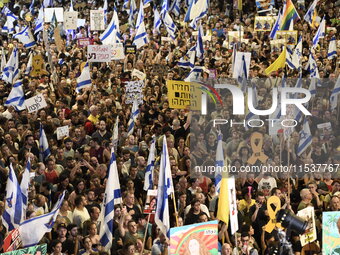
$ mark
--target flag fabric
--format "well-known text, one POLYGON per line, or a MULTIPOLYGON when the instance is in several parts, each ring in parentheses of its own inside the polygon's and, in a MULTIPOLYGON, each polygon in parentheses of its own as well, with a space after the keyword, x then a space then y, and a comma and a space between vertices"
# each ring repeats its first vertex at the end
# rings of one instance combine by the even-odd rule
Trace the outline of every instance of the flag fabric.
POLYGON ((155 139, 153 139, 151 144, 150 147, 149 153, 146 170, 145 171, 145 178, 144 185, 143 189, 146 191, 150 189, 153 189, 153 173, 154 165, 155 161, 156 151, 155 139))
POLYGON ((224 174, 222 180, 221 178, 221 183, 220 192, 218 198, 218 202, 217 219, 223 221, 227 226, 229 222, 229 205, 230 207, 229 200, 228 181, 226 174, 224 174))
POLYGON ((300 18, 291 0, 286 0, 286 2, 284 6, 282 17, 281 28, 281 30, 289 30, 290 25, 291 21, 293 21, 300 18))
POLYGON ((14 22, 19 19, 18 18, 6 5, 2 10, 1 13, 5 15, 6 17, 6 21, 2 28, 2 32, 5 33, 9 34, 13 34, 15 31, 14 22))
POLYGON ((34 12, 34 0, 32 0, 30 5, 28 9, 29 9, 29 10, 32 15, 36 14, 34 12))
POLYGON ((117 11, 114 7, 114 10, 112 18, 109 24, 104 32, 100 35, 100 39, 103 44, 106 45, 111 45, 120 41, 119 38, 120 34, 119 25, 119 21, 117 11))
POLYGON ((19 53, 17 48, 14 48, 3 70, 2 79, 3 80, 6 82, 13 84, 18 77, 19 75, 19 53))
MULTIPOLYGON (((1 54, 1 64, 0 69, 1 73, 3 72, 7 62, 6 60, 6 56, 5 52, 4 47, 2 47, 1 54)), ((2 74, 1 75, 2 77, 2 74)))
POLYGON ((192 23, 190 25, 194 27, 194 29, 197 24, 197 21, 205 16, 208 12, 208 0, 192 0, 190 4, 184 19, 185 22, 189 22, 192 21, 192 23))
POLYGON ((151 2, 153 1, 151 0, 144 0, 144 6, 145 6, 151 2))
POLYGON ((307 71, 308 69, 310 73, 310 77, 313 78, 318 78, 318 79, 320 78, 318 70, 316 61, 315 60, 313 55, 311 54, 310 53, 307 67, 307 71))
POLYGON ((316 94, 316 84, 318 79, 314 77, 311 77, 311 79, 309 89, 310 92, 312 97, 314 97, 316 94))
POLYGON ((297 150, 297 155, 300 156, 308 147, 312 142, 312 136, 310 130, 309 124, 307 118, 305 118, 302 129, 299 133, 300 141, 299 139, 299 144, 297 150))
POLYGON ((167 12, 163 15, 161 14, 162 19, 163 17, 163 22, 168 33, 169 37, 170 37, 174 40, 176 38, 175 33, 177 29, 177 28, 174 22, 168 12, 167 12))
POLYGON ((238 223, 238 215, 237 204, 236 193, 235 178, 236 177, 232 176, 228 178, 228 196, 230 212, 230 220, 231 232, 232 236, 239 228, 238 223))
POLYGON ((242 65, 240 69, 241 71, 238 75, 238 79, 237 77, 238 82, 240 85, 243 92, 245 93, 247 89, 247 78, 248 80, 247 73, 247 67, 245 57, 243 53, 242 55, 242 60, 241 65, 242 65))
POLYGON ((59 211, 65 196, 65 191, 59 196, 58 200, 53 208, 49 213, 29 219, 21 223, 18 229, 22 240, 22 245, 25 247, 37 245, 44 236, 46 232, 51 232, 52 229, 59 213, 59 211))
POLYGON ((224 156, 222 142, 222 133, 220 132, 218 133, 217 144, 216 154, 215 165, 216 169, 215 174, 215 181, 216 193, 219 194, 220 192, 222 176, 222 169, 224 165, 224 156))
POLYGON ((180 14, 180 0, 174 0, 171 6, 169 11, 173 13, 174 13, 175 16, 179 16, 180 14))
POLYGON ((137 31, 139 27, 144 21, 144 14, 143 1, 140 1, 140 7, 137 18, 136 25, 136 26, 137 31))
POLYGON ((138 11, 135 0, 130 0, 129 18, 129 20, 128 18, 129 24, 130 26, 134 26, 134 23, 133 25, 135 15, 138 11))
POLYGON ((107 24, 107 20, 108 8, 108 4, 107 0, 104 0, 103 11, 104 9, 104 20, 105 26, 107 24))
POLYGON ((155 4, 153 8, 154 12, 154 31, 158 32, 159 34, 160 30, 159 31, 161 24, 161 19, 159 11, 158 12, 157 8, 155 4))
POLYGON ((114 147, 116 152, 116 150, 118 145, 119 139, 119 116, 117 116, 116 120, 112 134, 112 139, 113 149, 114 147))
POLYGON ((319 41, 319 39, 324 37, 325 35, 325 18, 324 16, 317 31, 314 37, 313 38, 313 47, 314 49, 317 45, 319 41))
POLYGON ((133 45, 136 45, 137 49, 141 48, 143 46, 149 42, 148 35, 147 36, 144 20, 144 14, 143 7, 143 3, 141 0, 140 4, 140 8, 137 19, 137 26, 138 26, 136 34, 134 38, 133 45))
POLYGON ((22 220, 24 215, 23 208, 23 202, 21 189, 17 179, 16 175, 12 166, 10 163, 9 169, 9 173, 6 186, 6 188, 5 209, 2 216, 3 225, 5 226, 8 232, 18 227, 22 220))
POLYGON ((43 0, 42 5, 45 9, 46 8, 50 6, 52 7, 53 5, 53 0, 43 0))
POLYGON ((160 16, 164 19, 166 13, 167 13, 169 9, 169 5, 168 0, 163 0, 162 2, 160 15, 162 15, 160 16))
POLYGON ((201 24, 198 28, 198 34, 196 46, 196 56, 201 59, 203 58, 204 54, 204 49, 202 35, 203 37, 203 28, 201 24))
POLYGON ((138 103, 136 99, 133 102, 132 111, 131 109, 131 114, 128 124, 128 135, 129 135, 133 134, 135 123, 139 115, 139 112, 138 103))
POLYGON ((29 188, 30 176, 31 164, 30 157, 29 155, 26 165, 22 178, 20 185, 21 190, 22 194, 23 206, 23 210, 26 211, 28 199, 28 192, 29 188))
POLYGON ((81 88, 82 89, 87 88, 92 86, 90 73, 89 66, 88 62, 87 62, 84 67, 82 71, 80 76, 77 79, 76 93, 80 93, 81 88))
POLYGON ((7 106, 13 106, 20 110, 23 108, 24 108, 25 95, 24 94, 22 80, 19 80, 15 82, 9 95, 4 105, 7 106))
POLYGON ((72 12, 74 11, 73 2, 73 0, 70 0, 70 6, 69 11, 72 12))
POLYGON ((195 63, 196 51, 196 46, 192 46, 188 51, 185 56, 180 59, 177 64, 179 67, 186 68, 194 68, 195 63))
POLYGON ((124 0, 123 6, 123 10, 126 9, 128 9, 128 6, 129 0, 124 0))
POLYGON ((232 59, 232 73, 234 72, 236 57, 237 51, 236 47, 237 48, 236 44, 233 44, 232 48, 233 46, 232 59))
POLYGON ((40 153, 39 158, 42 163, 46 158, 50 156, 51 153, 49 147, 47 138, 45 132, 41 123, 40 124, 40 128, 39 143, 39 147, 40 153))
POLYGON ((58 25, 56 15, 54 10, 52 18, 47 31, 48 33, 48 38, 50 42, 53 40, 54 35, 54 31, 57 26, 58 25))
POLYGON ((313 19, 314 14, 316 11, 316 6, 318 2, 318 0, 314 0, 312 4, 311 4, 304 17, 304 20, 308 22, 311 26, 313 19))
POLYGON ((340 93, 340 76, 338 76, 338 78, 334 88, 331 94, 330 99, 330 106, 331 110, 337 109, 336 108, 338 104, 338 97, 340 93))
POLYGON ((286 63, 286 54, 287 56, 286 49, 286 48, 285 45, 283 50, 277 59, 266 69, 265 70, 266 75, 268 75, 272 72, 277 70, 281 68, 284 68, 286 63))
POLYGON ((113 230, 114 216, 114 206, 122 203, 122 199, 120 186, 117 166, 115 153, 112 149, 111 154, 111 158, 110 162, 108 179, 106 183, 105 193, 101 212, 103 221, 101 225, 100 232, 99 237, 100 235, 100 241, 105 250, 109 250, 111 248, 114 229, 113 230))
POLYGON ((168 151, 166 138, 167 137, 163 136, 163 140, 162 153, 160 162, 159 177, 158 189, 157 198, 157 206, 155 216, 155 222, 160 229, 163 234, 169 237, 170 224, 169 205, 169 195, 174 194, 174 189, 172 181, 171 170, 168 151))
POLYGON ((36 42, 33 36, 29 27, 30 26, 26 26, 22 31, 14 35, 13 34, 13 38, 17 39, 21 42, 22 42, 25 48, 29 49, 35 46, 36 44, 36 42))
POLYGON ((282 17, 282 10, 280 9, 278 13, 277 19, 276 20, 269 35, 270 38, 273 39, 276 37, 277 30, 278 32, 279 30, 281 25, 282 17))
POLYGON ((334 37, 333 35, 329 43, 327 58, 330 59, 336 58, 337 54, 337 50, 336 41, 335 35, 334 37))
POLYGON ((41 5, 41 8, 39 10, 38 17, 35 19, 34 24, 35 24, 34 33, 35 34, 40 33, 38 32, 43 31, 44 17, 44 9, 41 5))
POLYGON ((302 55, 302 37, 300 36, 298 43, 295 48, 291 49, 292 48, 287 47, 287 57, 286 61, 289 68, 294 69, 298 69, 302 66, 300 64, 300 59, 302 55))
POLYGON ((33 69, 33 54, 32 51, 29 55, 29 59, 24 73, 25 75, 29 75, 30 73, 33 69))
POLYGON ((188 82, 191 81, 196 80, 200 77, 203 70, 203 67, 201 66, 194 66, 194 68, 192 68, 188 75, 188 76, 183 80, 188 82))

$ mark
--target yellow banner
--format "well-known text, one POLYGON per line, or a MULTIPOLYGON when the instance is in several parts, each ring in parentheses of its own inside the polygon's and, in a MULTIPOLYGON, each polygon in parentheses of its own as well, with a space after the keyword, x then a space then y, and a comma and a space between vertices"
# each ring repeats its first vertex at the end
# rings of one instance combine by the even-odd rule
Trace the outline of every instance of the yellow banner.
POLYGON ((201 98, 202 94, 201 89, 200 90, 201 85, 197 83, 186 82, 182 81, 167 80, 166 85, 167 85, 168 93, 168 99, 170 108, 179 109, 184 109, 188 107, 189 106, 191 111, 192 110, 201 110, 201 98))

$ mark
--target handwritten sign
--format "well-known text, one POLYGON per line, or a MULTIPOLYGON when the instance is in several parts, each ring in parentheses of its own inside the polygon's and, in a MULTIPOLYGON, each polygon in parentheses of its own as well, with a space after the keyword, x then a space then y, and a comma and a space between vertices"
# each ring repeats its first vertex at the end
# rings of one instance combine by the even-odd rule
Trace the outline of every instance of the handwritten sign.
POLYGON ((126 45, 125 48, 125 54, 136 54, 136 45, 126 45))
POLYGON ((72 30, 77 29, 78 12, 72 11, 74 12, 64 12, 64 28, 67 30, 72 30))
POLYGON ((104 10, 90 10, 90 25, 91 31, 97 30, 102 31, 100 30, 105 30, 104 14, 104 10))
POLYGON ((112 57, 112 50, 110 45, 88 45, 88 62, 110 62, 112 57))
POLYGON ((33 56, 32 65, 33 65, 33 69, 31 73, 29 74, 33 77, 40 76, 44 74, 48 74, 48 73, 45 69, 45 63, 42 56, 40 54, 38 55, 33 56))
POLYGON ((188 107, 189 105, 191 110, 200 110, 201 108, 201 101, 202 93, 200 89, 200 85, 196 83, 193 83, 181 81, 167 80, 166 83, 168 90, 168 95, 169 105, 171 108, 180 109, 184 109, 188 107))
POLYGON ((30 98, 26 100, 25 101, 25 105, 29 113, 35 112, 47 106, 47 104, 42 94, 37 94, 39 95, 30 98))
POLYGON ((125 103, 128 104, 132 104, 135 98, 136 99, 137 99, 138 104, 142 104, 143 102, 143 93, 142 93, 144 86, 144 81, 128 81, 125 86, 126 92, 126 98, 125 103))
POLYGON ((315 218, 315 214, 314 207, 309 206, 309 207, 303 209, 297 212, 297 216, 301 217, 304 220, 308 222, 307 228, 305 233, 302 235, 300 235, 300 239, 301 245, 302 247, 309 243, 310 243, 316 240, 317 238, 316 227, 315 218))
POLYGON ((90 39, 88 38, 81 38, 77 39, 78 41, 78 45, 80 48, 87 47, 89 44, 90 46, 90 39))
POLYGON ((60 53, 62 51, 64 47, 64 43, 63 40, 60 35, 60 31, 59 27, 56 27, 54 31, 55 45, 56 43, 57 49, 60 53))
POLYGON ((58 127, 57 130, 57 140, 60 140, 64 138, 64 137, 68 137, 69 135, 69 128, 66 124, 66 126, 58 127))
POLYGON ((125 58, 124 49, 124 47, 122 43, 117 43, 113 45, 112 46, 112 56, 111 60, 120 60, 125 58))
POLYGON ((131 74, 132 77, 136 77, 141 80, 144 80, 146 78, 146 74, 136 69, 133 69, 132 73, 131 74))

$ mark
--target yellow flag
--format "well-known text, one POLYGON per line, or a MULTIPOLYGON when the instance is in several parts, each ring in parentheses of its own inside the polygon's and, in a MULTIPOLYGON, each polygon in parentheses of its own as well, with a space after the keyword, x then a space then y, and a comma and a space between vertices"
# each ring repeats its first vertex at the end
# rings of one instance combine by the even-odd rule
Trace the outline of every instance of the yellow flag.
POLYGON ((222 177, 219 196, 218 205, 217 218, 222 221, 226 223, 227 227, 228 226, 229 220, 229 206, 228 187, 228 179, 226 174, 223 174, 222 177))
POLYGON ((266 69, 265 68, 265 73, 268 75, 272 72, 285 67, 286 59, 286 47, 285 45, 283 50, 277 59, 266 69))

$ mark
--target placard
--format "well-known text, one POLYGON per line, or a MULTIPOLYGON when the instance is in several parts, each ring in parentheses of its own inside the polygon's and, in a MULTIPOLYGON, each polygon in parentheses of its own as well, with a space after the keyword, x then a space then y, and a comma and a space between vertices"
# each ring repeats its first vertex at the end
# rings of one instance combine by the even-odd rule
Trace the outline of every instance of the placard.
POLYGON ((137 99, 138 104, 142 104, 143 102, 143 95, 144 81, 140 80, 141 81, 130 81, 126 82, 125 89, 126 96, 125 103, 126 104, 132 104, 135 98, 136 99, 137 99))
POLYGON ((340 237, 340 211, 333 211, 331 212, 323 212, 322 217, 322 245, 323 255, 331 255, 340 254, 340 241, 339 243, 340 237))
POLYGON ((38 255, 43 255, 47 254, 47 243, 39 245, 25 248, 13 251, 2 253, 2 255, 38 255))
POLYGON ((125 48, 125 54, 136 54, 136 45, 126 45, 125 48))
POLYGON ((112 45, 112 56, 111 60, 120 60, 125 58, 124 49, 124 47, 122 43, 117 43, 112 45))
POLYGON ((88 58, 88 62, 110 62, 112 57, 112 46, 110 45, 88 45, 87 48, 88 58))
POLYGON ((200 110, 201 108, 201 102, 202 92, 200 89, 201 85, 193 82, 176 81, 172 80, 167 80, 166 83, 168 91, 168 99, 170 108, 179 109, 185 109, 189 106, 191 110, 200 110))
POLYGON ((146 78, 146 74, 136 69, 133 69, 132 73, 131 74, 132 77, 136 77, 141 80, 144 80, 146 78))
POLYGON ((314 207, 309 206, 309 207, 303 209, 297 212, 297 216, 301 217, 304 220, 308 222, 307 228, 304 234, 302 235, 300 235, 300 239, 301 245, 302 247, 309 243, 310 243, 316 240, 317 238, 316 228, 315 221, 315 216, 314 207))
POLYGON ((44 22, 46 23, 50 23, 52 19, 54 11, 56 16, 57 22, 64 22, 64 12, 62 7, 58 7, 56 8, 44 8, 44 22))
POLYGON ((2 247, 4 252, 9 252, 15 250, 20 247, 20 246, 22 242, 18 228, 16 228, 9 232, 5 239, 3 241, 3 245, 2 247))
POLYGON ((47 106, 47 104, 43 95, 41 94, 37 94, 39 95, 30 98, 26 100, 25 101, 25 106, 27 109, 29 113, 35 112, 47 106))
POLYGON ((326 122, 326 123, 317 124, 317 126, 321 141, 322 139, 323 141, 325 137, 328 137, 333 134, 332 130, 332 126, 330 122, 326 122))
POLYGON ((247 73, 247 77, 249 77, 249 70, 251 57, 251 53, 249 52, 236 52, 236 54, 235 61, 233 65, 234 67, 233 74, 233 78, 236 79, 237 79, 239 75, 242 71, 242 58, 244 54, 246 65, 247 73))
POLYGON ((32 63, 33 68, 30 74, 33 78, 34 77, 40 76, 44 74, 48 74, 48 73, 45 69, 45 63, 42 56, 40 54, 38 55, 33 56, 32 63))
POLYGON ((161 41, 166 41, 170 42, 174 40, 170 37, 161 37, 161 41))
POLYGON ((215 221, 211 221, 178 227, 170 228, 170 255, 187 254, 201 254, 218 255, 218 222, 216 219, 215 221))
POLYGON ((88 47, 86 46, 90 45, 90 39, 88 38, 80 38, 76 40, 78 41, 78 47, 82 48, 84 47, 88 47))
POLYGON ((63 50, 64 46, 64 42, 60 35, 60 31, 59 27, 56 27, 54 30, 54 38, 55 42, 58 52, 61 52, 63 50))
POLYGON ((73 30, 77 29, 78 25, 77 27, 78 16, 78 12, 72 11, 74 12, 64 12, 64 28, 67 30, 73 30))
POLYGON ((295 31, 281 30, 282 31, 277 31, 276 38, 277 39, 285 39, 287 45, 293 45, 297 44, 298 32, 299 31, 295 31))
POLYGON ((271 51, 272 53, 276 53, 281 52, 282 48, 285 44, 285 39, 279 39, 277 40, 271 40, 270 43, 271 47, 271 51))
POLYGON ((148 190, 147 195, 146 202, 143 213, 146 214, 154 214, 156 210, 157 202, 157 191, 159 190, 148 190))
POLYGON ((272 16, 257 16, 255 17, 254 26, 254 30, 257 31, 271 31, 272 29, 272 27, 276 20, 276 17, 272 16))
POLYGON ((68 137, 69 135, 69 128, 67 124, 66 126, 58 127, 56 131, 57 131, 57 140, 60 140, 64 138, 64 137, 68 137))
POLYGON ((105 30, 104 14, 104 10, 90 10, 90 30, 92 31, 96 30, 97 31, 105 30))
POLYGON ((274 5, 275 7, 275 3, 274 0, 256 0, 256 6, 258 10, 258 12, 263 12, 270 11, 273 7, 274 5))

